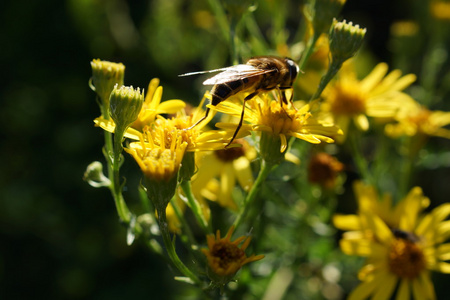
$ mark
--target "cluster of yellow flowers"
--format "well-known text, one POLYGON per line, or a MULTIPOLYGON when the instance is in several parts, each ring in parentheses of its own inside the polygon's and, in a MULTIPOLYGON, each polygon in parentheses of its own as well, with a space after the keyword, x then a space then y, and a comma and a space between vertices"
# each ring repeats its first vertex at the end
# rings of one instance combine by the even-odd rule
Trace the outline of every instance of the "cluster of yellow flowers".
MULTIPOLYGON (((108 163, 108 176, 104 176, 100 164, 91 165, 85 176, 90 184, 97 187, 106 186, 111 189, 121 221, 129 225, 130 242, 138 235, 145 233, 148 220, 156 220, 170 259, 186 279, 206 290, 227 285, 243 265, 262 259, 264 255, 248 255, 244 252, 250 245, 250 234, 231 240, 234 230, 250 229, 258 207, 258 193, 271 170, 286 160, 299 164, 298 154, 306 148, 298 147, 299 151, 290 151, 294 143, 313 144, 343 144, 374 126, 382 129, 381 133, 390 138, 410 138, 413 142, 409 155, 412 160, 430 136, 450 138, 450 130, 443 128, 450 124, 450 112, 432 111, 417 102, 405 90, 417 80, 414 74, 403 75, 399 70, 389 71, 387 63, 378 63, 364 79, 358 78, 352 58, 361 45, 366 30, 352 23, 332 21, 346 1, 316 0, 306 11, 311 33, 309 45, 299 63, 305 71, 287 92, 285 86, 262 90, 242 90, 218 101, 207 91, 197 107, 191 108, 184 101, 177 99, 163 101, 163 89, 158 79, 151 79, 146 93, 123 85, 125 65, 99 60, 92 60, 93 77, 90 85, 98 94, 102 115, 94 120, 95 124, 105 130, 105 157, 108 163), (123 198, 119 169, 123 162, 122 150, 131 155, 141 170, 143 176, 141 192, 148 197, 150 209, 145 218, 132 215, 123 198), (187 206, 196 221, 195 228, 201 229, 206 236, 202 252, 206 261, 203 269, 209 280, 208 285, 178 258, 170 233, 187 236, 189 251, 198 251, 198 243, 185 217, 187 206), (214 236, 214 218, 208 200, 226 209, 228 234, 221 239, 220 230, 214 236), (297 94, 310 96, 310 101, 286 101, 286 93, 292 94, 294 89, 297 94), (204 121, 206 100, 207 111, 212 111, 204 121), (234 197, 237 190, 246 196, 234 197), (254 169, 255 162, 259 162, 259 169, 254 169)), ((435 294, 429 270, 450 273, 450 244, 446 242, 450 236, 450 202, 424 213, 431 201, 424 196, 420 187, 414 187, 396 206, 388 193, 381 197, 366 165, 361 160, 361 153, 354 152, 356 164, 365 182, 355 181, 354 190, 358 203, 357 215, 334 215, 333 222, 336 228, 345 231, 339 245, 345 254, 366 257, 358 276, 362 283, 353 290, 349 299, 388 299, 394 295, 399 299, 435 299, 435 294)), ((321 148, 309 159, 307 178, 312 186, 316 184, 326 191, 333 191, 343 180, 341 174, 348 167, 321 148)))

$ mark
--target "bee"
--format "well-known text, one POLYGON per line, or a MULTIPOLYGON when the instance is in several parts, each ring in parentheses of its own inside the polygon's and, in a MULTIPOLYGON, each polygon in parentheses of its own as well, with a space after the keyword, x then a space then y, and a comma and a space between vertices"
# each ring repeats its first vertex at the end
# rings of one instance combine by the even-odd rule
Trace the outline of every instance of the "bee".
MULTIPOLYGON (((233 136, 226 146, 227 147, 234 141, 243 123, 245 108, 245 102, 251 99, 260 93, 275 90, 279 91, 280 95, 280 104, 284 103, 288 105, 288 100, 286 96, 286 90, 291 89, 299 71, 298 65, 291 58, 283 58, 272 56, 259 56, 248 59, 246 63, 208 71, 194 72, 181 75, 179 76, 185 76, 216 72, 220 73, 204 81, 202 85, 213 85, 211 92, 211 104, 215 106, 232 96, 241 92, 249 92, 249 95, 245 96, 239 123, 233 136)), ((205 114, 201 119, 189 128, 193 128, 207 118, 210 111, 210 107, 207 107, 205 114)))

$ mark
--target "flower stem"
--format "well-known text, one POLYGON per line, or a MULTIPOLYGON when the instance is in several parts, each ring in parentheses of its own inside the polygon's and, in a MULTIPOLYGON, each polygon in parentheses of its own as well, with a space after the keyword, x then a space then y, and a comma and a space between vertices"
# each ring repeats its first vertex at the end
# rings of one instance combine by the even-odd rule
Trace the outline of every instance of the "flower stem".
POLYGON ((121 221, 129 224, 130 218, 130 213, 128 208, 124 200, 122 193, 122 185, 120 182, 120 173, 119 173, 123 148, 122 144, 123 134, 125 130, 121 130, 121 128, 116 128, 114 136, 114 144, 112 154, 113 154, 112 165, 112 179, 110 175, 110 179, 112 183, 111 189, 115 202, 117 211, 121 221))
POLYGON ((320 97, 323 91, 328 84, 331 80, 337 73, 340 69, 341 68, 344 61, 333 61, 332 62, 329 67, 326 74, 322 77, 318 88, 315 93, 310 99, 310 101, 311 101, 320 97))
POLYGON ((360 146, 361 142, 359 138, 359 133, 357 130, 353 130, 348 136, 352 153, 353 158, 359 172, 364 179, 370 184, 374 186, 374 181, 371 174, 370 173, 368 164, 363 154, 360 146))
POLYGON ((169 257, 178 270, 185 276, 189 278, 192 282, 198 285, 202 285, 202 281, 187 267, 183 263, 178 256, 175 250, 174 244, 171 238, 167 223, 165 209, 163 209, 158 211, 158 222, 160 229, 161 234, 169 257))
POLYGON ((316 33, 314 33, 310 38, 307 44, 307 47, 300 60, 299 65, 300 70, 303 70, 305 67, 306 63, 313 52, 315 45, 320 35, 316 33))
POLYGON ((187 180, 185 180, 180 184, 186 197, 194 215, 197 221, 197 222, 205 233, 212 233, 211 223, 209 225, 203 214, 202 211, 200 204, 193 194, 192 191, 191 185, 191 181, 187 180))
POLYGON ((254 183, 245 200, 244 204, 244 208, 243 210, 236 219, 234 223, 235 229, 239 226, 246 217, 250 209, 255 208, 254 204, 257 198, 256 197, 259 191, 262 184, 266 179, 270 172, 275 166, 275 165, 267 163, 265 160, 261 160, 261 168, 257 178, 254 183))

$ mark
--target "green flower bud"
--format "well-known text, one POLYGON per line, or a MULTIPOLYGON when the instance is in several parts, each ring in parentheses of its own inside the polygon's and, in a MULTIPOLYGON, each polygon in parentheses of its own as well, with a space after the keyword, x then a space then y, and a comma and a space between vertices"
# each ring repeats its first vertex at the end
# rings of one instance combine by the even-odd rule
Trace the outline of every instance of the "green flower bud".
POLYGON ((94 59, 91 63, 92 72, 92 76, 90 84, 91 88, 95 91, 100 98, 102 107, 102 112, 103 116, 109 118, 109 114, 108 114, 110 94, 117 83, 120 87, 124 82, 124 78, 125 66, 121 63, 116 63, 105 61, 98 59, 94 59))
POLYGON ((141 92, 139 88, 135 89, 131 86, 130 87, 124 86, 120 86, 116 85, 111 93, 110 98, 110 114, 116 125, 119 128, 125 129, 136 120, 141 110, 144 100, 144 91, 141 92))
POLYGON ((102 163, 98 162, 99 161, 95 161, 88 165, 84 174, 83 179, 88 182, 91 186, 98 188, 99 187, 104 187, 108 186, 112 183, 111 182, 103 173, 103 168, 102 163))
POLYGON ((268 164, 273 165, 277 165, 284 161, 285 156, 287 148, 283 151, 279 151, 282 149, 282 142, 279 134, 273 134, 268 132, 262 131, 260 141, 260 150, 261 156, 268 164))
POLYGON ((311 0, 307 6, 305 6, 306 11, 304 12, 312 24, 314 32, 317 36, 328 31, 332 23, 334 18, 337 17, 346 1, 347 0, 311 0))
POLYGON ((332 56, 333 61, 338 61, 343 62, 348 59, 354 56, 361 46, 366 33, 366 29, 359 28, 359 25, 353 25, 352 22, 346 23, 346 21, 339 22, 334 19, 332 28, 330 32, 330 49, 332 56))

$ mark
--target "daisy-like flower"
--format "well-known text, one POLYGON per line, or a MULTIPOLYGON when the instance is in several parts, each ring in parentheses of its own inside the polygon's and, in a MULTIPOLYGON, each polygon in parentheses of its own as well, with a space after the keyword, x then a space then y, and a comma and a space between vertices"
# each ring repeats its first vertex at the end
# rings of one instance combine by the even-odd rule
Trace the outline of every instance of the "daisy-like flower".
MULTIPOLYGON (((363 282, 353 290, 349 299, 390 299, 393 295, 399 300, 420 299, 436 299, 434 288, 430 278, 430 270, 446 273, 450 273, 450 264, 445 261, 450 259, 450 244, 445 242, 450 236, 449 221, 445 221, 450 214, 450 202, 433 209, 430 214, 421 214, 424 197, 420 188, 416 187, 409 194, 390 214, 399 218, 389 224, 375 212, 360 208, 357 221, 359 230, 345 232, 340 243, 342 251, 347 254, 360 256, 368 258, 357 276, 363 282), (398 291, 394 291, 398 285, 398 291)), ((346 224, 350 227, 355 227, 355 224, 346 224)))
POLYGON ((208 275, 213 282, 220 285, 227 284, 242 266, 248 263, 262 259, 265 255, 252 255, 248 257, 245 253, 245 251, 251 240, 251 238, 247 236, 242 236, 233 241, 230 240, 234 230, 234 225, 228 231, 225 237, 221 238, 220 232, 218 229, 215 235, 208 235, 207 238, 208 249, 202 249, 202 251, 205 255, 207 259, 209 268, 208 269, 208 275), (241 247, 238 246, 242 243, 241 247))
POLYGON ((385 130, 386 134, 391 137, 398 137, 403 135, 410 136, 416 136, 420 135, 425 136, 436 136, 450 139, 450 130, 442 127, 450 125, 450 112, 434 111, 429 110, 412 99, 410 99, 406 109, 402 109, 397 115, 395 119, 397 123, 386 125, 385 130))
MULTIPOLYGON (((391 228, 398 228, 401 217, 407 209, 412 216, 416 215, 429 206, 430 200, 423 195, 422 191, 419 187, 413 188, 403 200, 393 207, 392 197, 389 194, 379 195, 373 186, 365 184, 360 181, 355 181, 353 185, 353 189, 358 205, 358 213, 371 213, 376 215, 380 218, 391 228)), ((342 230, 363 230, 365 226, 358 215, 344 215, 336 214, 333 218, 333 222, 336 227, 342 230)))
MULTIPOLYGON (((330 123, 325 122, 312 115, 309 103, 299 108, 281 106, 278 100, 274 100, 269 93, 264 93, 246 102, 247 104, 244 115, 244 120, 248 124, 243 124, 240 133, 254 131, 267 133, 279 140, 280 147, 278 152, 282 153, 286 151, 289 137, 295 137, 317 145, 322 142, 330 143, 334 142, 333 137, 342 133, 340 129, 330 123)), ((211 108, 233 116, 240 117, 242 109, 242 105, 229 101, 225 101, 214 107, 211 108)), ((217 127, 233 131, 237 128, 237 124, 227 123, 217 123, 217 127)))
POLYGON ((380 63, 373 69, 371 73, 361 80, 357 79, 355 73, 350 65, 344 65, 339 74, 339 78, 325 88, 323 95, 325 101, 321 106, 321 110, 329 115, 335 124, 339 126, 344 132, 343 140, 347 133, 350 121, 353 121, 357 128, 361 130, 366 131, 369 127, 368 117, 383 118, 393 118, 401 107, 403 103, 408 96, 401 91, 403 90, 415 81, 416 76, 412 74, 401 76, 401 72, 398 70, 391 71, 388 75, 388 65, 384 63, 380 63))
POLYGON ((254 180, 251 168, 251 161, 256 158, 256 150, 252 147, 243 139, 235 140, 236 143, 242 144, 242 147, 229 148, 206 153, 198 156, 197 163, 199 169, 193 179, 192 184, 194 193, 213 201, 215 201, 220 205, 236 211, 238 208, 232 197, 232 193, 237 181, 244 191, 248 191, 253 184, 254 180))

